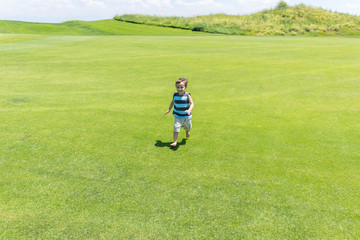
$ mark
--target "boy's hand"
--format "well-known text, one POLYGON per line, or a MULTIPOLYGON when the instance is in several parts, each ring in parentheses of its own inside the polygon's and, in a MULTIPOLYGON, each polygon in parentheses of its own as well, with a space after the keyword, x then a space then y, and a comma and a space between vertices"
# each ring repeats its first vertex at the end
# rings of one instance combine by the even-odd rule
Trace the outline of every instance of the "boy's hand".
POLYGON ((169 113, 170 111, 171 110, 167 110, 165 113, 165 115, 169 113))
POLYGON ((185 110, 185 111, 189 116, 191 113, 191 111, 189 110, 185 110))

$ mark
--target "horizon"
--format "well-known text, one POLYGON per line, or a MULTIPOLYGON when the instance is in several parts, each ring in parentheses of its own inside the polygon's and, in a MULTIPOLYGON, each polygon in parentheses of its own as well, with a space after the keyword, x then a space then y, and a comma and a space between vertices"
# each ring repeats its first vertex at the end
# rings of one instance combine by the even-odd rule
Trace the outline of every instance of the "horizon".
MULTIPOLYGON (((14 0, 0 3, 0 10, 1 20, 32 22, 49 23, 58 23, 75 20, 82 21, 93 21, 111 19, 116 15, 133 14, 138 14, 162 16, 170 16, 187 17, 200 16, 214 14, 241 15, 249 15, 267 9, 273 9, 281 1, 277 0, 226 0, 222 1, 216 0, 131 0, 127 1, 123 0, 50 0, 46 1, 32 0, 28 1, 22 0, 14 0)), ((354 0, 345 0, 340 3, 334 0, 326 1, 321 0, 313 1, 287 0, 286 3, 290 6, 295 6, 301 4, 309 6, 316 7, 335 12, 348 14, 356 16, 360 16, 360 3, 354 0)))

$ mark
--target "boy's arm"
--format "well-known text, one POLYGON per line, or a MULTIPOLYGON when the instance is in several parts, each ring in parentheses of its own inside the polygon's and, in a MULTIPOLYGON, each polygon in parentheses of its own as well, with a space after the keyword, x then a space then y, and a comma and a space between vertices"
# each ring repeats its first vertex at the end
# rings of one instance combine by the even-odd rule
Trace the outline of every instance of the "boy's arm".
POLYGON ((190 94, 188 98, 189 98, 189 100, 190 106, 188 110, 184 111, 189 115, 190 115, 192 110, 193 110, 194 106, 194 103, 190 94))
POLYGON ((165 115, 169 113, 171 110, 174 104, 174 99, 173 99, 170 104, 169 107, 169 108, 165 113, 165 115))

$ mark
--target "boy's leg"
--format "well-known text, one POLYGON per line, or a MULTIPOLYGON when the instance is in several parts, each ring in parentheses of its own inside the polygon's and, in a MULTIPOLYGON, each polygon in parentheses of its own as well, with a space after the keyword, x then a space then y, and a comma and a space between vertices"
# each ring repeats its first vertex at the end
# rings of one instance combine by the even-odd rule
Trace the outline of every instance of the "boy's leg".
POLYGON ((184 128, 186 131, 186 137, 189 138, 190 136, 190 131, 192 127, 191 119, 186 119, 184 124, 184 128))
POLYGON ((174 127, 173 134, 173 143, 169 145, 173 147, 177 145, 177 141, 180 130, 182 126, 181 121, 179 118, 175 117, 174 127))
POLYGON ((180 132, 173 132, 173 143, 169 145, 172 146, 173 146, 173 147, 177 145, 177 141, 179 133, 180 132))

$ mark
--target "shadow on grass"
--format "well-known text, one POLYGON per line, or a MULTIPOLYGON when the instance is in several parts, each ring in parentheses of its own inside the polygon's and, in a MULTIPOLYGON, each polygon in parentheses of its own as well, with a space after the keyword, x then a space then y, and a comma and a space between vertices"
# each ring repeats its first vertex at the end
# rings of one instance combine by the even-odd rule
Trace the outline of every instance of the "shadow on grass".
POLYGON ((157 140, 155 144, 156 147, 167 147, 172 150, 174 151, 178 150, 178 148, 182 145, 186 145, 186 143, 187 139, 182 139, 182 141, 177 143, 178 144, 174 147, 173 147, 169 145, 173 142, 162 142, 161 140, 157 140))

